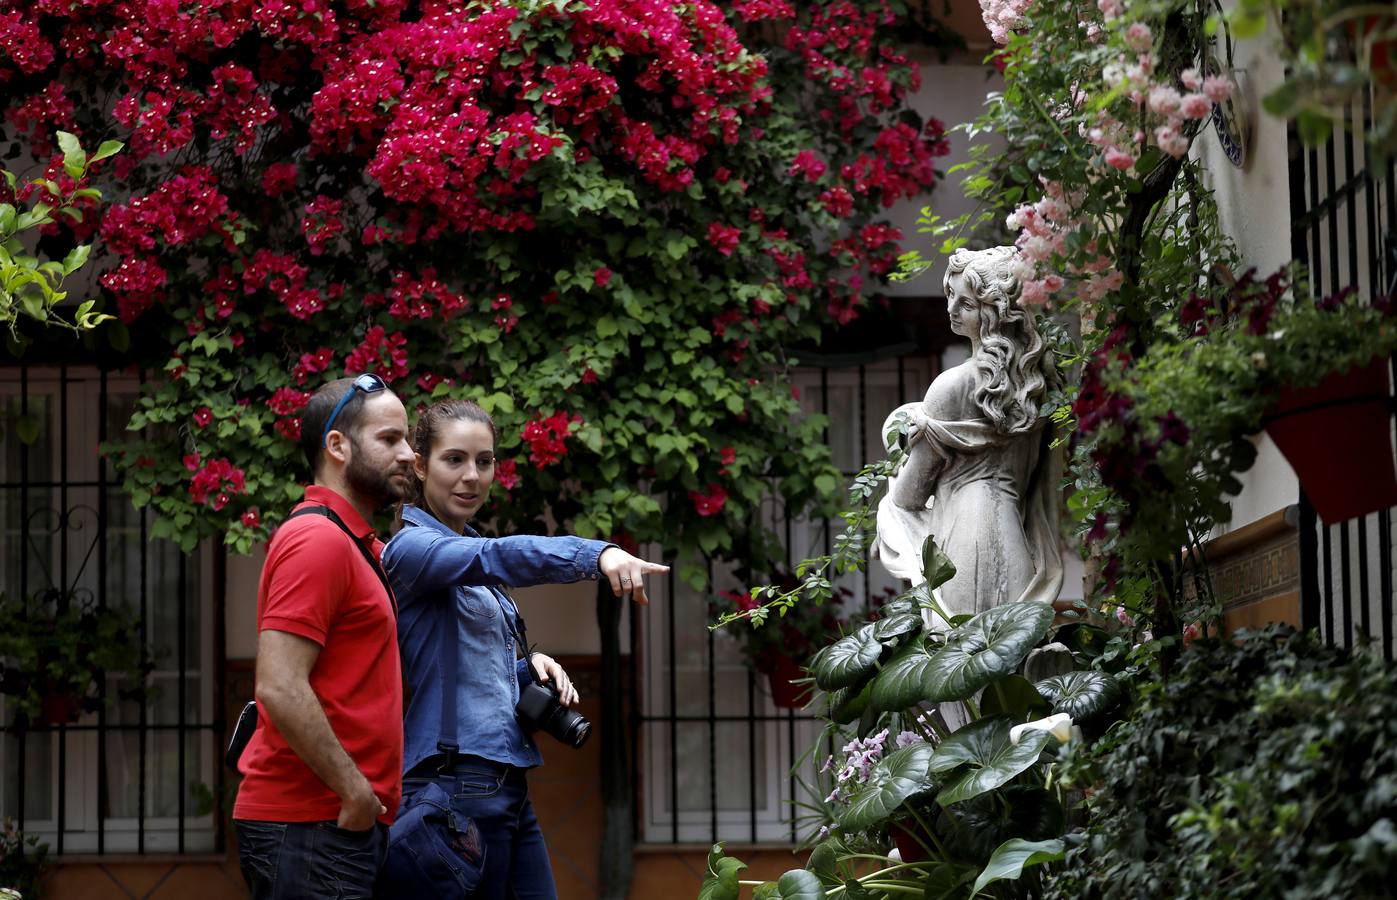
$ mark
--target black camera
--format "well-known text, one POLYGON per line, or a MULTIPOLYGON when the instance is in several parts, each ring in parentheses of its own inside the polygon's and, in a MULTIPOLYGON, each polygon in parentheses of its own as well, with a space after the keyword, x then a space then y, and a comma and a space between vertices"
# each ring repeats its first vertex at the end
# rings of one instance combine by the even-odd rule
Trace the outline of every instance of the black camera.
POLYGON ((592 728, 591 723, 581 714, 562 705, 557 691, 551 686, 531 681, 521 689, 516 711, 518 718, 527 731, 543 731, 559 741, 576 749, 582 747, 590 735, 592 728))

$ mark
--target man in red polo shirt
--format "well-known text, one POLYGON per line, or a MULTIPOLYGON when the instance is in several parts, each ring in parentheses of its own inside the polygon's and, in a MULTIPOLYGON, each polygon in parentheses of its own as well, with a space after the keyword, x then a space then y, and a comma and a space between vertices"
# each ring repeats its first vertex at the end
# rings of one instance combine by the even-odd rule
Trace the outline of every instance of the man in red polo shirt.
POLYGON ((400 802, 403 753, 401 666, 398 653, 395 604, 377 561, 383 546, 368 523, 374 512, 402 498, 413 460, 404 405, 376 375, 328 383, 313 395, 302 416, 302 445, 314 479, 297 511, 314 508, 315 514, 296 515, 279 528, 270 544, 259 587, 256 692, 260 713, 259 724, 239 763, 244 776, 234 810, 242 871, 254 898, 370 898, 387 849, 387 831, 400 802))

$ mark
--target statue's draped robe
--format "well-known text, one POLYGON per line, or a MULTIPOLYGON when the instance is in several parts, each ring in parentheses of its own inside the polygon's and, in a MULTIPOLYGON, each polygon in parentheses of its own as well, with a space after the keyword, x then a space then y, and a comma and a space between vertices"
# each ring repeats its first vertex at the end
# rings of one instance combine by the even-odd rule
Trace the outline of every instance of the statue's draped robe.
POLYGON ((1006 438, 985 419, 941 421, 928 417, 924 402, 902 406, 884 423, 884 435, 900 413, 918 425, 907 446, 909 458, 918 454, 917 465, 904 465, 892 480, 878 510, 876 554, 891 573, 916 584, 924 581, 921 553, 926 536, 932 535, 957 569, 956 575, 935 593, 949 616, 979 612, 1010 601, 1054 602, 1064 581, 1056 509, 1061 454, 1049 447, 1051 432, 1043 419, 1034 430, 1006 438), (920 484, 897 481, 920 477, 920 484))

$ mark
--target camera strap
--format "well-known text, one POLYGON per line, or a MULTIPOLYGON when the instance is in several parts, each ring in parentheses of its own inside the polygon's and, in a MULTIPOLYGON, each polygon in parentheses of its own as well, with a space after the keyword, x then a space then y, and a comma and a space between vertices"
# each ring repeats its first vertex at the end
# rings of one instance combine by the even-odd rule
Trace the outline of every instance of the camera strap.
MULTIPOLYGON (((454 766, 460 748, 456 740, 457 724, 457 711, 455 701, 455 688, 458 677, 459 653, 454 643, 446 636, 453 633, 453 627, 441 628, 441 642, 439 646, 439 669, 443 674, 441 727, 438 740, 438 749, 448 756, 443 770, 454 766)), ((485 586, 500 609, 510 632, 516 643, 516 651, 529 655, 525 624, 516 604, 502 586, 485 586)), ((413 522, 403 520, 403 527, 417 527, 413 522)), ((454 618, 448 625, 455 626, 454 618)), ((448 609, 454 615, 454 606, 448 609)))

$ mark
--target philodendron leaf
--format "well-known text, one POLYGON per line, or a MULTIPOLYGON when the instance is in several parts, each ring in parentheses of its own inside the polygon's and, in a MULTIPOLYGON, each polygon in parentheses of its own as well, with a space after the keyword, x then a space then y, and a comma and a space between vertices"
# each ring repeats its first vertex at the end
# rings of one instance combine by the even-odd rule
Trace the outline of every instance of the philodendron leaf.
POLYGON ((927 770, 935 749, 929 744, 916 744, 893 751, 873 766, 867 780, 852 797, 848 805, 839 815, 839 826, 850 831, 861 831, 887 819, 909 798, 924 793, 932 788, 934 783, 927 770))
POLYGON ((838 884, 839 880, 837 874, 837 867, 842 850, 847 850, 837 838, 831 838, 813 848, 807 861, 806 869, 823 879, 838 884))
POLYGON ((883 646, 873 635, 874 624, 868 624, 821 650, 811 662, 810 667, 815 676, 816 684, 823 690, 830 691, 858 683, 865 675, 872 671, 883 651, 883 646))
POLYGON ((980 700, 980 714, 985 717, 1002 714, 1012 714, 1019 721, 1046 716, 1051 710, 1051 703, 1031 684, 1020 675, 1009 675, 994 681, 984 690, 980 700))
POLYGON ((936 862, 928 864, 923 897, 939 900, 955 900, 969 896, 969 884, 971 877, 975 874, 975 870, 955 863, 947 862, 936 862))
POLYGON ((931 776, 955 772, 937 797, 938 803, 946 806, 978 796, 1005 784, 1036 762, 1051 736, 1048 732, 1034 731, 1024 734, 1017 745, 1010 742, 1009 732, 1014 720, 1009 716, 997 716, 972 722, 940 742, 928 766, 931 776))
POLYGON ((1040 785, 1009 784, 991 792, 947 808, 959 826, 951 830, 950 852, 962 858, 975 861, 976 869, 971 875, 971 880, 1000 844, 1013 837, 1029 840, 1045 840, 1062 836, 1065 824, 1064 810, 1056 797, 1040 785))
POLYGON ((829 718, 839 724, 848 724, 859 718, 867 707, 873 684, 871 680, 861 685, 855 685, 835 690, 829 694, 829 718))
POLYGON ((925 675, 926 701, 937 702, 967 699, 994 680, 1013 673, 1032 647, 1045 635, 1055 614, 1051 604, 1032 602, 1015 602, 997 606, 977 615, 952 631, 943 647, 936 653, 925 675))
POLYGON ((1060 860, 1064 858, 1064 841, 1057 839, 1032 842, 1014 838, 1005 842, 997 848, 974 884, 975 895, 995 881, 1018 879, 1026 867, 1060 860))
POLYGON ((1062 675, 1052 676, 1036 683, 1035 688, 1051 702, 1053 713, 1067 713, 1076 721, 1089 719, 1113 708, 1119 700, 1122 692, 1118 681, 1108 674, 1096 671, 1073 671, 1062 675))
POLYGON ((925 540, 922 550, 923 573, 927 587, 933 589, 950 580, 956 573, 956 567, 936 543, 933 536, 929 535, 925 540))
POLYGON ((897 643, 901 643, 908 636, 919 632, 923 625, 923 619, 919 613, 906 612, 890 615, 874 623, 873 636, 879 641, 890 646, 897 643))
POLYGON ((824 900, 826 894, 823 883, 815 873, 802 869, 794 869, 783 874, 775 884, 775 891, 769 895, 772 900, 824 900))
POLYGON ((709 854, 705 876, 698 895, 698 900, 737 900, 739 893, 739 872, 748 867, 739 860, 724 856, 723 843, 719 842, 714 845, 709 854))
POLYGON ((898 711, 918 704, 924 699, 926 691, 926 675, 933 657, 921 641, 913 641, 899 650, 888 662, 873 680, 869 701, 873 708, 882 711, 898 711))

